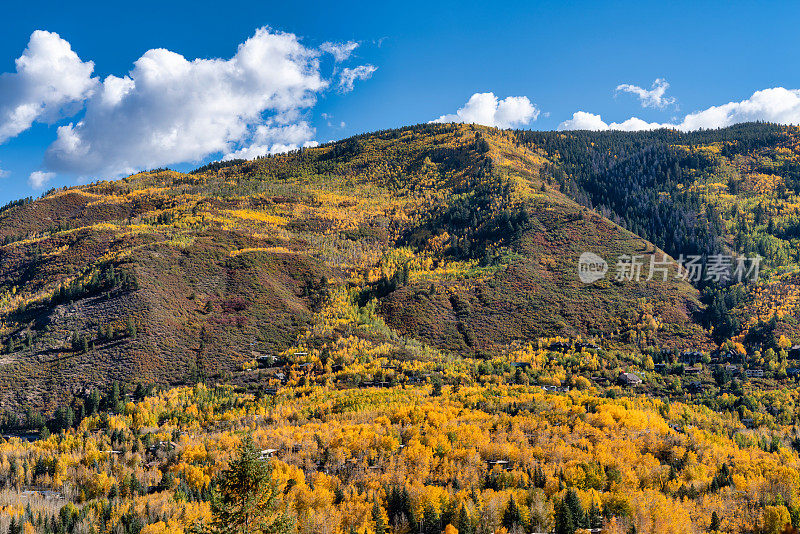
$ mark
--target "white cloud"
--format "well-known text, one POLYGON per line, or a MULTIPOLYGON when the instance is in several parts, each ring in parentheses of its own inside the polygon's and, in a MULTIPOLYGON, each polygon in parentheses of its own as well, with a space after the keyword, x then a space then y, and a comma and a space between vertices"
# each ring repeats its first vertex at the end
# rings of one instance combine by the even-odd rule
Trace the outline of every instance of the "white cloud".
POLYGON ((0 178, 3 178, 9 175, 10 174, 9 171, 2 169, 0 169, 0 178))
POLYGON ((90 61, 84 63, 71 48, 70 44, 55 33, 38 30, 32 33, 26 49, 16 61, 16 72, 0 74, 0 144, 30 128, 35 121, 53 121, 76 112, 85 98, 90 95, 97 85, 97 79, 90 77, 95 65, 90 61))
POLYGON ((319 73, 318 51, 304 47, 293 34, 275 32, 262 28, 239 47, 232 59, 198 59, 189 61, 179 54, 163 49, 149 50, 135 62, 132 70, 124 77, 108 76, 87 103, 83 120, 59 128, 57 140, 47 150, 45 161, 49 169, 82 175, 101 174, 119 175, 178 162, 197 161, 216 152, 230 153, 247 144, 259 125, 276 124, 280 126, 297 123, 303 110, 315 105, 317 95, 329 85, 319 73))
POLYGON ((252 144, 226 155, 223 160, 240 159, 251 159, 269 154, 275 154, 297 149, 302 146, 317 146, 313 139, 316 130, 305 121, 301 121, 295 124, 276 126, 269 124, 260 125, 256 128, 252 137, 252 144))
POLYGON ((443 115, 431 122, 440 123, 451 122, 472 123, 501 128, 507 128, 520 127, 536 120, 540 111, 527 97, 523 96, 510 97, 500 100, 491 92, 473 94, 465 105, 457 110, 455 114, 443 115))
POLYGON ((559 130, 607 130, 609 125, 602 120, 600 115, 590 113, 582 111, 579 111, 574 113, 572 118, 561 123, 558 127, 559 130))
POLYGON ((748 99, 738 102, 732 102, 687 115, 678 127, 682 130, 695 130, 701 128, 719 128, 742 122, 759 121, 765 121, 783 124, 800 124, 800 90, 791 90, 780 87, 757 91, 748 99))
POLYGON ((613 122, 609 124, 603 121, 600 115, 579 111, 574 113, 572 119, 562 122, 558 127, 559 130, 592 130, 597 131, 610 130, 634 131, 643 130, 651 130, 669 126, 658 123, 647 123, 647 122, 635 117, 630 118, 620 123, 613 122))
POLYGON ((800 124, 800 90, 794 90, 778 87, 757 91, 749 98, 745 100, 712 107, 686 115, 680 123, 649 123, 635 117, 630 118, 621 123, 606 123, 597 115, 581 111, 574 113, 572 119, 563 122, 559 125, 558 130, 574 130, 578 129, 601 130, 612 129, 629 131, 668 128, 684 131, 721 128, 744 122, 763 121, 784 124, 800 124))
POLYGON ((351 68, 345 67, 340 74, 339 83, 339 92, 343 94, 350 92, 354 89, 354 84, 356 80, 368 80, 377 69, 374 65, 367 64, 351 68))
POLYGON ((55 173, 51 172, 35 171, 30 174, 29 179, 29 183, 33 188, 40 189, 50 180, 55 177, 55 173))
POLYGON ((621 84, 616 87, 616 92, 626 92, 638 95, 642 108, 663 108, 676 103, 675 98, 665 96, 665 92, 669 88, 669 84, 665 79, 658 78, 653 83, 650 90, 631 84, 621 84))
POLYGON ((348 41, 350 42, 343 43, 325 42, 320 45, 320 51, 333 55, 336 62, 341 62, 347 60, 355 49, 359 46, 359 43, 354 41, 348 41))

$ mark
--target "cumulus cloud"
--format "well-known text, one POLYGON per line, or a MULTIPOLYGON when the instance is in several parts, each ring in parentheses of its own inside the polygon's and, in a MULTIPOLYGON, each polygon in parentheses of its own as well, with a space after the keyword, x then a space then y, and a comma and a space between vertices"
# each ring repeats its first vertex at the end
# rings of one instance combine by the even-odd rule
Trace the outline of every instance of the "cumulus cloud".
POLYGON ((457 110, 455 114, 443 115, 430 122, 441 123, 451 122, 472 123, 501 128, 510 128, 524 126, 538 117, 540 110, 525 96, 508 97, 500 101, 492 92, 473 94, 465 105, 457 110))
POLYGON ((293 34, 272 32, 266 28, 262 28, 239 47, 232 59, 198 59, 190 61, 179 54, 163 49, 149 50, 135 62, 132 70, 124 77, 108 76, 87 102, 85 115, 81 121, 60 127, 56 141, 48 148, 45 158, 48 169, 79 174, 103 173, 117 175, 176 162, 197 161, 210 154, 221 152, 229 153, 248 140, 254 129, 268 119, 285 124, 298 120, 301 111, 314 105, 317 94, 328 85, 319 72, 318 51, 304 47, 293 34))
POLYGON ((359 44, 326 42, 318 48, 305 47, 295 35, 260 28, 228 59, 189 59, 166 49, 150 49, 137 60, 127 75, 111 75, 102 80, 92 76, 94 63, 81 60, 69 43, 53 32, 35 31, 22 55, 16 61, 16 72, 0 75, 0 143, 30 128, 34 122, 52 122, 84 112, 68 124, 61 123, 55 141, 46 149, 44 170, 31 174, 29 182, 38 188, 52 178, 52 172, 83 176, 104 175, 117 176, 147 168, 200 160, 219 152, 227 157, 251 157, 314 145, 315 130, 307 121, 308 110, 314 106, 319 96, 334 84, 342 93, 351 91, 356 80, 367 80, 377 68, 369 64, 340 70, 323 76, 320 71, 320 54, 330 53, 337 63, 347 60, 359 44))
POLYGON ((275 154, 294 150, 300 147, 317 146, 313 138, 316 130, 305 121, 301 121, 295 124, 277 126, 273 124, 265 124, 257 126, 252 137, 252 144, 226 155, 223 160, 240 159, 251 159, 269 154, 275 154))
POLYGON ((97 84, 97 79, 91 76, 95 65, 90 61, 84 63, 71 48, 70 44, 55 33, 38 30, 32 33, 26 49, 16 61, 16 72, 0 74, 0 143, 12 138, 31 127, 35 121, 51 122, 77 111, 85 98, 92 94, 97 84))
POLYGON ((719 106, 714 106, 704 110, 692 113, 686 116, 678 128, 682 130, 694 130, 702 128, 719 128, 742 122, 759 121, 773 122, 783 124, 800 124, 800 90, 791 90, 780 87, 757 91, 748 99, 738 102, 732 102, 719 106))
POLYGON ((749 98, 745 100, 712 107, 686 115, 680 123, 649 123, 634 116, 621 123, 605 123, 599 115, 579 111, 573 114, 572 118, 559 124, 558 130, 576 130, 580 129, 593 130, 624 130, 629 131, 668 128, 684 131, 721 128, 744 122, 763 121, 781 124, 800 125, 800 90, 787 89, 779 87, 757 91, 749 98))
POLYGON ((347 60, 355 49, 359 46, 359 43, 354 41, 348 41, 350 42, 343 43, 325 42, 320 45, 320 51, 331 54, 334 58, 336 62, 341 62, 347 60))
POLYGON ((638 95, 642 108, 663 108, 676 103, 675 98, 665 96, 666 91, 669 87, 669 83, 665 79, 658 78, 653 83, 650 90, 631 84, 621 84, 616 87, 616 92, 626 92, 638 95))
POLYGON ((574 113, 572 118, 561 123, 558 128, 560 130, 591 130, 595 131, 608 129, 608 124, 603 121, 600 115, 590 113, 582 111, 579 111, 574 113))
POLYGON ((43 188, 45 184, 55 177, 55 173, 51 172, 39 171, 35 171, 30 174, 29 179, 29 183, 34 189, 39 189, 43 188))
POLYGON ((632 117, 621 123, 617 123, 613 122, 609 124, 603 121, 600 115, 581 111, 574 113, 572 118, 561 123, 558 128, 560 130, 591 130, 595 131, 614 130, 630 131, 647 130, 651 130, 670 126, 657 123, 649 123, 638 118, 632 117))
POLYGON ((339 78, 339 92, 343 94, 350 92, 354 89, 354 84, 356 80, 361 80, 361 81, 369 79, 378 68, 373 65, 367 64, 351 68, 345 67, 341 72, 339 78))

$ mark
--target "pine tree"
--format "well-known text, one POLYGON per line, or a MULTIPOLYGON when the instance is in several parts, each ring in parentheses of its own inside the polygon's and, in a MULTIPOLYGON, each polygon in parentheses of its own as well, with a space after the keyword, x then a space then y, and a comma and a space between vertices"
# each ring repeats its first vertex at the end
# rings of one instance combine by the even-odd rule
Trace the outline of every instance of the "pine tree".
POLYGON ((118 381, 113 381, 111 390, 108 395, 107 402, 106 400, 107 409, 117 412, 120 411, 121 402, 120 387, 118 381))
POLYGON ((506 529, 511 530, 518 526, 522 526, 523 518, 512 494, 508 504, 508 505, 503 514, 502 520, 502 524, 506 529))
POLYGON ((381 507, 377 499, 373 502, 372 516, 375 527, 375 534, 386 534, 386 527, 381 507))
POLYGON ((579 498, 574 489, 570 488, 567 492, 564 499, 564 504, 568 507, 576 528, 581 528, 586 526, 585 515, 579 498))
POLYGON ((587 518, 588 528, 595 529, 602 528, 603 524, 602 513, 600 509, 593 498, 590 507, 587 513, 587 518))
POLYGON ((459 534, 474 534, 474 529, 467 510, 465 505, 463 503, 459 512, 457 523, 457 527, 459 534))
POLYGON ((210 532, 216 534, 287 534, 293 531, 294 526, 286 513, 279 510, 280 491, 272 479, 272 469, 270 465, 260 460, 251 436, 247 436, 238 448, 237 457, 231 461, 229 468, 223 472, 213 492, 211 506, 213 517, 210 532))
POLYGON ((423 534, 441 534, 441 519, 439 514, 432 504, 428 503, 424 508, 423 519, 423 534))
POLYGON ((555 522, 555 528, 554 530, 555 534, 574 534, 577 527, 571 511, 564 501, 556 503, 555 516, 554 518, 555 522))
POLYGON ((404 487, 401 494, 401 507, 408 523, 408 527, 412 532, 418 530, 418 524, 416 520, 410 495, 408 489, 404 487))
POLYGON ((721 523, 718 515, 716 511, 715 510, 712 514, 709 529, 709 531, 713 532, 715 531, 719 531, 720 527, 720 523, 721 523))
POLYGON ((538 488, 544 488, 546 484, 546 476, 541 466, 542 465, 537 465, 534 470, 533 477, 533 485, 538 488))

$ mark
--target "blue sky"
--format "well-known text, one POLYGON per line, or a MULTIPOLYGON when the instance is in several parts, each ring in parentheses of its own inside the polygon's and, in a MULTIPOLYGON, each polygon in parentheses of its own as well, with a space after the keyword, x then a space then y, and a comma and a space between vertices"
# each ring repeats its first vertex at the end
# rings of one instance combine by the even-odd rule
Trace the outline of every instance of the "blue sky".
MULTIPOLYGON (((111 176, 155 162, 184 171, 232 153, 250 155, 287 146, 342 138, 361 132, 425 122, 441 117, 538 129, 575 128, 646 128, 664 124, 681 128, 712 127, 755 118, 795 124, 799 116, 800 44, 795 22, 800 19, 800 4, 752 2, 506 2, 501 5, 485 2, 320 3, 232 2, 136 2, 117 7, 107 2, 58 3, 18 2, 4 6, 5 29, 0 35, 0 72, 13 73, 0 80, 0 126, 23 103, 40 104, 36 87, 11 79, 35 29, 54 33, 78 56, 77 65, 93 62, 93 70, 74 74, 89 85, 69 88, 74 95, 54 101, 21 132, 17 127, 0 146, 0 202, 39 193, 46 188, 111 176), (175 101, 159 101, 159 88, 146 92, 142 80, 131 73, 135 62, 152 49, 165 49, 191 60, 235 57, 238 47, 266 26, 266 34, 293 33, 305 62, 319 58, 316 72, 307 72, 299 85, 287 85, 278 93, 292 102, 278 110, 271 104, 255 104, 272 85, 270 72, 250 72, 245 82, 237 77, 242 64, 208 65, 174 82, 181 91, 196 81, 200 85, 178 99, 197 98, 204 108, 216 109, 218 101, 238 100, 230 115, 202 116, 203 110, 174 111, 175 101), (97 95, 108 75, 131 80, 126 104, 113 112, 105 111, 97 95), (158 147, 138 142, 143 138, 163 138, 173 118, 193 131, 158 147), (348 58, 339 62, 321 49, 324 43, 359 43, 348 58), (371 72, 354 80, 352 91, 341 88, 342 72, 361 67, 371 72), (500 103, 478 98, 460 116, 455 113, 475 94, 492 92, 500 103), (160 131, 147 131, 151 117, 165 119, 160 131), (85 125, 59 134, 57 128, 85 119, 85 125), (239 83, 235 98, 223 98, 230 83, 239 83), (217 126, 224 121, 219 133, 197 134, 208 125, 217 126), (785 92, 753 93, 779 87, 789 89, 785 92), (732 107, 703 112, 731 102, 742 103, 732 107), (212 95, 204 95, 205 87, 217 84, 212 95), (33 172, 38 172, 38 187, 31 185, 33 172), (617 89, 623 83, 640 88, 617 89), (72 140, 90 148, 78 150, 72 140)), ((156 53, 154 58, 169 70, 175 56, 156 53)))

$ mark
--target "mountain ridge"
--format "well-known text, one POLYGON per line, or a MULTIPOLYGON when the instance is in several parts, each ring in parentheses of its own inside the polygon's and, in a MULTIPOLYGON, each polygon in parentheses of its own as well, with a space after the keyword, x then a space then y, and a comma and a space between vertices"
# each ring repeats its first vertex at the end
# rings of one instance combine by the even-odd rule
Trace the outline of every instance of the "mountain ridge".
MULTIPOLYGON (((447 353, 497 354, 541 337, 594 338, 610 345, 672 349, 713 347, 697 289, 682 281, 627 283, 609 279, 587 286, 577 279, 577 257, 588 250, 611 260, 621 254, 662 254, 659 248, 604 216, 626 222, 604 204, 592 211, 592 192, 592 184, 615 184, 615 174, 603 173, 603 161, 619 159, 610 152, 598 159, 595 146, 609 151, 617 138, 627 161, 649 162, 647 154, 674 154, 683 179, 707 168, 691 159, 694 149, 662 142, 661 135, 680 141, 680 135, 657 132, 648 136, 505 131, 477 126, 444 124, 381 131, 283 155, 207 165, 188 174, 162 169, 52 192, 35 201, 15 203, 0 212, 0 235, 5 241, 0 253, 0 312, 6 352, 0 374, 6 407, 55 405, 60 395, 117 381, 179 383, 237 371, 256 354, 278 354, 290 349, 308 332, 335 292, 344 287, 359 310, 368 307, 390 327, 386 340, 411 338, 447 353)), ((662 182, 679 190, 679 178, 662 182)))

